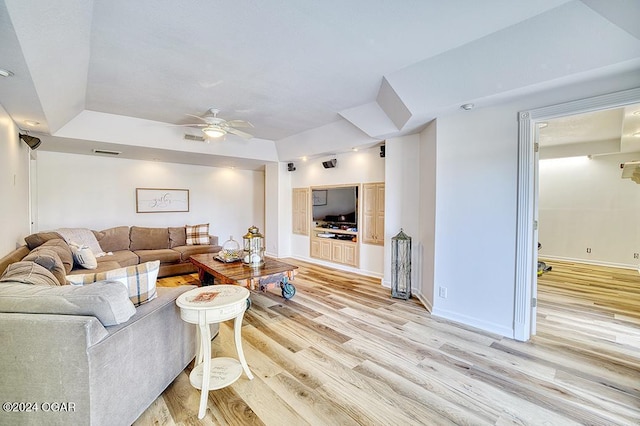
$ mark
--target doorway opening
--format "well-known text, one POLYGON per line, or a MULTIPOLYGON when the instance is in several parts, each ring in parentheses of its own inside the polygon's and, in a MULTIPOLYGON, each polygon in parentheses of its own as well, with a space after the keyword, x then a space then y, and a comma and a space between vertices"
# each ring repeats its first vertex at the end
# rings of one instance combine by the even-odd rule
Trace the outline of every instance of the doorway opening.
POLYGON ((537 222, 537 172, 539 153, 536 144, 536 135, 538 123, 560 117, 625 106, 640 102, 640 88, 532 110, 519 113, 518 181, 516 261, 514 325, 514 336, 516 340, 527 341, 535 333, 537 296, 536 292, 538 227, 537 222))

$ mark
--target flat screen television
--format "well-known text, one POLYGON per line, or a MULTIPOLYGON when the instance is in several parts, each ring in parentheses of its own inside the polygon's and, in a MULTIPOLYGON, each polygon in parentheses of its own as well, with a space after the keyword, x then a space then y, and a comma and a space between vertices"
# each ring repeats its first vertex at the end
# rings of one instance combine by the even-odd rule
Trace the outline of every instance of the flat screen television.
POLYGON ((316 189, 312 189, 312 220, 318 222, 326 222, 357 226, 357 210, 358 190, 358 186, 346 186, 342 187, 316 189))

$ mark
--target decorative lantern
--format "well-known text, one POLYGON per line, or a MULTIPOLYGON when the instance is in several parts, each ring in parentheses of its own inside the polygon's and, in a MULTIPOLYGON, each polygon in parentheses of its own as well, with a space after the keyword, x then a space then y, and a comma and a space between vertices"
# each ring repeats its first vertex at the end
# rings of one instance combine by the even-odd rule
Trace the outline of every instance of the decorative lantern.
POLYGON ((243 237, 244 246, 243 251, 243 263, 252 267, 259 267, 264 265, 264 238, 257 227, 253 226, 248 228, 248 232, 243 237))
POLYGON ((395 236, 391 238, 392 246, 391 245, 392 272, 392 297, 408 300, 411 295, 411 238, 405 234, 401 228, 400 232, 395 236))

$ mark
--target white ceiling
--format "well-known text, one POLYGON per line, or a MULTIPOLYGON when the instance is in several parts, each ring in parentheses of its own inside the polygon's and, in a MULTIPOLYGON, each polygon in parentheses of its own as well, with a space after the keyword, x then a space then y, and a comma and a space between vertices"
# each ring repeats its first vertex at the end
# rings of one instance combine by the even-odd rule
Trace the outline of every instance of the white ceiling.
POLYGON ((354 133, 363 144, 373 144, 388 137, 410 133, 439 115, 470 101, 481 106, 540 90, 611 73, 640 69, 640 3, 636 0, 539 0, 519 3, 511 0, 403 1, 278 1, 258 2, 231 0, 205 1, 147 0, 3 0, 0 5, 0 67, 14 71, 14 77, 0 79, 0 103, 22 129, 27 118, 41 123, 30 130, 44 138, 40 149, 87 153, 97 144, 115 144, 126 158, 147 158, 172 158, 171 151, 183 152, 177 161, 219 165, 233 157, 240 168, 245 157, 247 168, 255 168, 258 161, 286 161, 301 153, 301 141, 314 140, 314 132, 330 133, 338 140, 325 146, 305 146, 308 155, 320 155, 353 144, 354 133), (233 135, 222 143, 239 145, 237 150, 182 140, 182 132, 164 125, 193 122, 186 114, 202 115, 211 107, 220 108, 222 118, 250 120, 257 142, 273 145, 273 155, 250 153, 233 135), (156 126, 154 140, 144 141, 147 129, 156 126), (128 134, 114 134, 119 127, 127 128, 128 134), (128 125, 118 126, 119 115, 128 125))

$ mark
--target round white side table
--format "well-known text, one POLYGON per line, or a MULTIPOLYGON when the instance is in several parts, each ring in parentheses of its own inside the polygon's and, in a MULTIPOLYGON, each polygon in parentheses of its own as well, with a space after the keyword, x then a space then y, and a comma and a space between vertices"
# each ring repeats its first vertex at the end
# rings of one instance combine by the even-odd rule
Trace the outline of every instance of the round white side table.
POLYGON ((245 359, 242 347, 241 336, 241 329, 243 316, 248 304, 249 291, 244 287, 232 285, 217 285, 197 288, 184 293, 177 298, 176 304, 180 307, 182 320, 198 325, 198 337, 195 366, 190 374, 190 382, 196 388, 201 390, 201 394, 198 418, 202 419, 205 414, 209 390, 220 389, 233 383, 241 376, 243 369, 249 379, 254 379, 245 359), (223 322, 234 318, 234 338, 238 359, 226 357, 211 358, 211 339, 210 324, 223 322))

